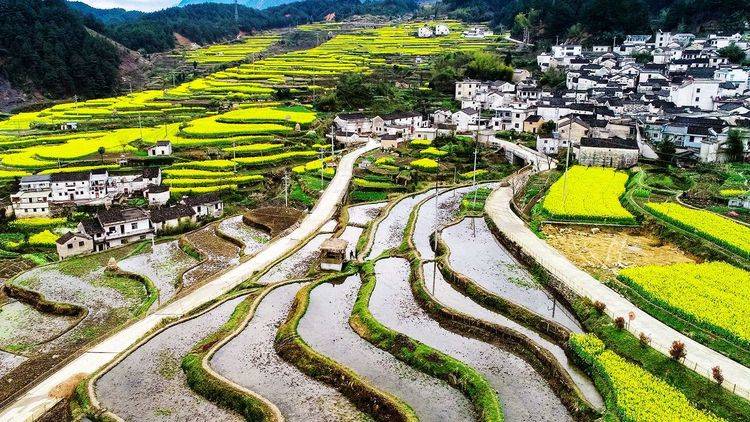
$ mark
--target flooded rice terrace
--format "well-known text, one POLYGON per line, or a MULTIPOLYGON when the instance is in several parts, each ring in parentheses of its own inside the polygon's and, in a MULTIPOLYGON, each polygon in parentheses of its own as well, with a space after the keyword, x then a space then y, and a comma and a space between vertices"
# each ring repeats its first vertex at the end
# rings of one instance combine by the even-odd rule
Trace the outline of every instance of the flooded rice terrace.
POLYGON ((95 392, 102 406, 127 421, 164 421, 209 420, 240 421, 240 416, 217 406, 193 392, 187 384, 185 375, 180 366, 182 358, 199 341, 216 330, 227 321, 235 308, 246 296, 242 296, 227 301, 208 311, 194 318, 170 327, 156 335, 99 378, 95 384, 95 392))
POLYGON ((276 264, 260 277, 259 283, 267 284, 292 279, 303 278, 308 271, 312 262, 319 256, 319 248, 325 240, 332 236, 329 234, 319 234, 307 242, 306 244, 286 258, 276 264))
POLYGON ((286 420, 293 421, 354 421, 369 420, 367 416, 360 412, 341 394, 333 388, 308 377, 276 354, 274 347, 274 341, 278 327, 284 322, 291 308, 295 295, 303 285, 296 283, 277 287, 263 298, 247 326, 236 336, 218 350, 210 360, 211 367, 226 378, 261 395, 277 406, 286 420))
POLYGON ((297 329, 302 339, 315 350, 350 368, 371 382, 375 386, 396 396, 411 406, 422 421, 467 421, 474 420, 474 412, 470 403, 460 392, 444 382, 411 368, 387 352, 377 348, 362 338, 351 329, 348 322, 361 283, 358 275, 348 277, 342 284, 321 284, 312 290, 308 308, 297 329))
POLYGON ((7 349, 27 348, 50 340, 71 327, 78 322, 78 318, 55 315, 41 312, 22 302, 14 300, 3 305, 0 311, 0 348, 7 349))
POLYGON ((499 296, 547 318, 555 321, 571 330, 578 332, 583 331, 575 318, 563 309, 561 304, 535 280, 532 274, 505 249, 493 235, 483 218, 466 218, 459 223, 445 228, 441 233, 441 238, 450 250, 450 264, 453 269, 471 279, 478 285, 499 296))
POLYGON ((232 217, 226 218, 219 223, 218 230, 228 236, 241 242, 244 246, 242 251, 244 255, 251 255, 261 250, 270 240, 270 236, 262 231, 249 226, 243 222, 243 216, 239 215, 232 217))
POLYGON ((371 248, 369 253, 367 259, 374 259, 385 251, 389 249, 397 247, 402 243, 404 235, 404 230, 407 225, 411 211, 415 205, 434 194, 434 190, 430 190, 415 196, 410 196, 402 199, 391 208, 386 217, 381 220, 377 226, 371 248))
POLYGON ((483 307, 453 288, 443 277, 439 269, 434 273, 434 262, 423 264, 423 273, 426 290, 440 303, 459 312, 478 319, 512 329, 526 336, 539 346, 549 351, 571 377, 585 398, 595 407, 603 407, 603 401, 592 380, 570 361, 562 348, 543 337, 536 332, 500 314, 483 307))
POLYGON ((408 262, 400 258, 388 258, 377 262, 375 268, 377 282, 368 307, 376 319, 388 327, 422 342, 455 358, 471 366, 485 376, 498 393, 507 419, 515 421, 568 421, 572 420, 567 410, 545 381, 531 366, 518 356, 495 346, 445 330, 416 303, 411 291, 408 280, 410 269, 408 262))
POLYGON ((380 214, 381 210, 387 206, 387 202, 376 203, 352 206, 348 208, 348 224, 363 227, 376 218, 380 214))
POLYGON ((488 188, 494 188, 499 183, 487 183, 443 191, 437 195, 431 197, 420 206, 412 238, 414 245, 422 259, 434 259, 434 252, 430 243, 430 235, 436 230, 451 222, 456 216, 459 211, 461 202, 463 195, 483 187, 488 188), (437 209, 437 219, 436 216, 436 207, 437 209))
POLYGON ((159 299, 155 306, 170 300, 182 285, 181 279, 183 273, 198 262, 179 248, 178 240, 153 245, 152 251, 124 259, 118 263, 118 267, 124 271, 140 275, 150 279, 159 291, 159 299))

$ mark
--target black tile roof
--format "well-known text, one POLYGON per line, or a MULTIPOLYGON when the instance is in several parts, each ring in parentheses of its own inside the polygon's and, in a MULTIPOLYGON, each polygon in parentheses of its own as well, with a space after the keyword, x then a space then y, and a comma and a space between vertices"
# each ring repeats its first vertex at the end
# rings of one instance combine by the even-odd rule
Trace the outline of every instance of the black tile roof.
POLYGON ((56 243, 62 245, 69 241, 71 239, 77 236, 78 236, 90 239, 91 237, 88 235, 84 233, 68 232, 59 237, 56 241, 56 243))
POLYGON ((97 214, 97 218, 102 225, 106 225, 139 220, 148 219, 147 215, 143 210, 135 208, 124 208, 114 207, 109 209, 100 211, 97 214))
POLYGON ((220 201, 220 196, 218 192, 214 192, 206 194, 184 198, 182 201, 184 204, 192 207, 193 206, 212 203, 220 201))
POLYGON ((86 234, 92 235, 104 233, 104 231, 101 225, 98 220, 93 219, 91 220, 83 220, 81 223, 86 234))
POLYGON ((61 173, 57 173, 51 174, 50 178, 51 182, 67 182, 86 181, 90 180, 90 173, 86 172, 65 172, 61 173))
POLYGON ((153 223, 162 223, 171 220, 187 217, 191 217, 195 215, 195 211, 190 206, 183 204, 177 204, 170 207, 152 209, 150 218, 153 223))
POLYGON ((147 179, 151 179, 159 177, 160 173, 160 167, 154 167, 144 167, 142 171, 142 177, 147 179))
POLYGON ((581 147, 604 148, 626 149, 633 150, 638 150, 637 140, 633 139, 625 139, 614 137, 616 138, 582 138, 580 142, 581 147))

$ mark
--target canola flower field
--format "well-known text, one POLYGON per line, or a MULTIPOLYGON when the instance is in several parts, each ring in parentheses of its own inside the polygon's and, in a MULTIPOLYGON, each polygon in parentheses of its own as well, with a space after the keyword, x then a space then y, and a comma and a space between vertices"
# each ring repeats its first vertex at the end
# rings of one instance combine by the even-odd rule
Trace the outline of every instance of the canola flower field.
POLYGON ((649 266, 628 268, 620 271, 619 278, 643 296, 678 315, 703 327, 716 334, 734 339, 750 347, 750 273, 723 262, 709 262, 698 264, 678 264, 666 266, 649 266))
MULTIPOLYGON (((231 66, 166 90, 150 90, 113 97, 60 104, 38 111, 18 114, 0 122, 0 180, 7 180, 39 171, 85 171, 96 168, 99 149, 103 147, 107 154, 128 155, 140 153, 144 146, 168 138, 176 150, 206 147, 218 147, 222 158, 195 162, 178 162, 169 169, 225 173, 232 172, 234 178, 245 175, 234 171, 309 160, 318 154, 305 138, 297 137, 296 132, 313 128, 318 117, 310 108, 303 106, 288 107, 271 99, 276 89, 287 88, 293 94, 325 91, 333 86, 339 75, 346 72, 370 73, 379 67, 390 66, 412 67, 428 65, 421 59, 448 51, 479 51, 499 44, 499 35, 481 39, 466 39, 461 36, 463 25, 455 21, 446 21, 452 32, 446 36, 424 39, 414 36, 421 23, 410 23, 376 28, 331 32, 332 36, 316 48, 273 55, 246 63, 252 56, 264 52, 281 39, 278 35, 261 34, 228 44, 208 46, 184 53, 186 60, 205 65, 231 66), (217 114, 206 105, 213 101, 233 101, 233 109, 217 114), (78 127, 75 131, 60 131, 61 127, 72 123, 78 127)), ((191 193, 221 188, 219 183, 186 185, 189 182, 176 182, 191 193)), ((223 189, 234 189, 237 183, 225 182, 223 189)), ((114 172, 119 168, 110 161, 106 168, 114 172)), ((194 181, 210 174, 183 178, 194 181)))
POLYGON ((673 421, 717 422, 724 420, 694 407, 681 392, 640 367, 629 362, 610 350, 606 350, 602 341, 592 334, 572 334, 569 341, 571 349, 582 361, 594 378, 599 378, 605 384, 604 393, 607 403, 622 421, 654 422, 673 421))
POLYGON ((730 250, 744 257, 750 257, 750 227, 735 222, 730 219, 708 211, 692 209, 675 203, 661 203, 649 202, 644 205, 648 210, 663 219, 683 229, 694 233, 704 238, 730 250))
POLYGON ((626 173, 609 168, 573 166, 551 186, 542 203, 543 209, 553 220, 617 223, 631 224, 635 223, 634 216, 622 206, 619 201, 620 196, 625 192, 625 187, 628 177, 626 173))

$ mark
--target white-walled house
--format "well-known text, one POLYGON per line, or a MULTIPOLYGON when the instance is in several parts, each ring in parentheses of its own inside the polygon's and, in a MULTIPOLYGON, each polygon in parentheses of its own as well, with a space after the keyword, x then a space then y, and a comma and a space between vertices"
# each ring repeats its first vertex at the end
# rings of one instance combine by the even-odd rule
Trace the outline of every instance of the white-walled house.
POLYGON ((177 204, 173 206, 159 208, 151 210, 150 220, 156 232, 178 228, 182 224, 193 224, 197 222, 197 217, 193 208, 184 204, 177 204))
POLYGON ((113 207, 98 212, 94 219, 81 222, 78 227, 78 232, 86 234, 92 238, 95 252, 130 243, 153 238, 154 231, 147 213, 141 209, 113 207))
POLYGON ((692 78, 686 78, 680 83, 674 83, 669 86, 669 100, 679 107, 695 107, 704 110, 714 110, 714 98, 718 97, 720 86, 720 82, 712 79, 692 78))
POLYGON ((471 126, 477 127, 476 126, 479 120, 479 113, 477 109, 470 108, 466 108, 455 112, 452 116, 452 124, 456 125, 456 129, 460 132, 469 130, 471 126))
POLYGON ((171 142, 167 140, 157 141, 157 142, 154 146, 150 147, 147 151, 149 157, 162 156, 167 156, 171 155, 173 151, 171 142))
POLYGON ((372 132, 372 119, 367 117, 362 113, 346 113, 337 115, 334 119, 337 129, 341 132, 349 134, 353 133, 360 134, 368 134, 372 132))
POLYGON ((148 202, 149 206, 161 206, 167 204, 170 198, 170 190, 168 186, 164 185, 149 185, 145 191, 144 190, 144 195, 148 202))
POLYGON ((433 31, 430 27, 426 26, 423 26, 418 29, 418 34, 417 32, 418 37, 423 38, 429 38, 434 36, 434 32, 433 31))
POLYGON ((207 194, 183 198, 181 203, 191 207, 195 211, 196 217, 200 218, 204 217, 215 218, 221 217, 223 213, 223 201, 218 193, 209 193, 207 194))
POLYGON ((64 234, 56 240, 56 249, 60 260, 73 256, 94 252, 94 243, 92 237, 84 233, 73 232, 69 232, 64 234))
POLYGON ((439 24, 435 26, 434 34, 437 36, 442 36, 449 35, 450 31, 449 27, 445 24, 439 24))
POLYGON ((32 175, 23 177, 20 180, 18 192, 10 195, 11 203, 16 218, 46 217, 50 216, 50 202, 52 194, 51 187, 51 177, 48 175, 32 175))

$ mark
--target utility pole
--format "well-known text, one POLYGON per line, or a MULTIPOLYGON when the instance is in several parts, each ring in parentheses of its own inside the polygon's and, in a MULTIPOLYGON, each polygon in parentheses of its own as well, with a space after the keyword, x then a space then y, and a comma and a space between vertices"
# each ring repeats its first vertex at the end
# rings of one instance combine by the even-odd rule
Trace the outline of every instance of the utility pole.
POLYGON ((141 114, 139 110, 138 117, 138 122, 139 128, 140 138, 142 141, 144 140, 143 135, 141 119, 141 114))
POLYGON ((289 177, 287 172, 285 169, 284 176, 284 189, 285 207, 289 208, 288 207, 288 185, 289 177))
POLYGON ((333 157, 335 153, 335 147, 334 143, 335 139, 335 124, 332 124, 331 127, 331 157, 333 157))
POLYGON ((567 179, 569 163, 571 144, 571 135, 573 119, 571 116, 569 119, 569 125, 567 137, 567 146, 566 157, 565 172, 563 178, 563 209, 566 205, 567 189, 567 179))
POLYGON ((322 193, 323 187, 323 175, 324 163, 323 159, 324 155, 324 151, 322 147, 320 150, 320 159, 321 163, 320 174, 320 181, 321 183, 320 190, 322 193))
POLYGON ((472 179, 472 186, 474 189, 473 201, 472 208, 475 208, 477 194, 476 189, 476 182, 477 160, 479 144, 479 128, 481 124, 481 110, 482 108, 480 103, 478 111, 477 127, 476 131, 475 144, 474 157, 472 179))
POLYGON ((437 267, 436 269, 437 261, 437 251, 438 229, 438 204, 439 196, 438 192, 439 174, 439 160, 435 160, 438 162, 438 172, 436 173, 435 188, 435 208, 434 231, 434 248, 433 271, 432 288, 432 292, 433 296, 435 295, 436 277, 437 267))

